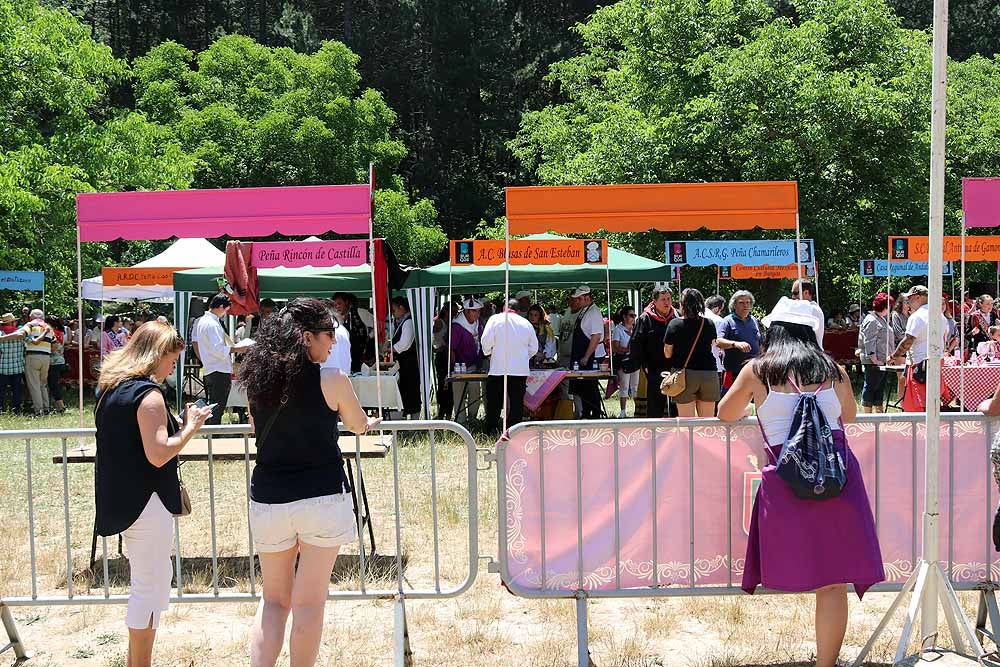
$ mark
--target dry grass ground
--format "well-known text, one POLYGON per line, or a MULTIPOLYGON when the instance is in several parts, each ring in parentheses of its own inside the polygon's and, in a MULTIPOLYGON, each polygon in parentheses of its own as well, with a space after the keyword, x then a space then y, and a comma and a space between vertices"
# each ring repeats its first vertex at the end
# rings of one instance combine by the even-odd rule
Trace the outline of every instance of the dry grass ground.
MULTIPOLYGON (((595 663, 601 667, 790 665, 809 664, 813 655, 811 596, 740 596, 592 602, 589 607, 591 647, 595 663)), ((512 597, 481 561, 479 577, 467 594, 444 601, 409 601, 407 608, 412 646, 417 664, 470 667, 520 665, 559 667, 576 665, 575 608, 572 600, 531 601, 512 597)), ((69 525, 75 592, 102 593, 104 584, 100 566, 94 574, 88 568, 93 509, 93 467, 84 464, 70 466, 64 482, 62 466, 51 463, 62 447, 58 440, 32 441, 31 458, 39 595, 66 595, 66 526, 63 509, 64 492, 69 498, 69 525)), ((25 643, 37 655, 28 665, 98 667, 125 666, 126 633, 123 606, 44 606, 13 609, 25 643)), ((248 635, 255 607, 251 602, 219 604, 176 604, 164 617, 156 649, 155 664, 188 667, 248 664, 248 635)), ((402 548, 407 588, 433 589, 435 568, 432 523, 430 446, 424 437, 398 447, 402 491, 402 548)), ((390 601, 334 601, 327 606, 327 624, 319 665, 391 666, 393 609, 390 601)), ((0 597, 30 595, 31 561, 28 540, 26 443, 0 440, 0 509, 4 518, 0 535, 0 597)), ((443 590, 459 585, 468 569, 466 460, 459 440, 444 436, 436 444, 439 532, 438 567, 443 590)), ((246 486, 243 462, 215 463, 216 510, 215 539, 220 557, 219 584, 223 592, 249 592, 251 571, 247 557, 246 486)), ((210 593, 213 589, 210 555, 213 533, 209 512, 207 464, 186 464, 182 472, 193 497, 195 513, 181 520, 184 593, 210 593)), ((381 559, 367 581, 370 589, 394 587, 392 458, 364 463, 381 559)), ((894 596, 871 593, 862 604, 853 598, 844 656, 854 655, 866 640, 894 596)), ((496 554, 496 478, 494 470, 479 474, 479 554, 496 554)), ((76 413, 39 420, 0 417, 0 429, 76 426, 76 413)), ((357 589, 357 545, 345 550, 333 590, 357 589)), ((127 575, 113 540, 108 540, 111 592, 126 593, 127 575)), ((890 659, 898 622, 872 655, 878 663, 890 659)), ((976 599, 963 594, 963 604, 973 613, 976 599)), ((12 664, 8 652, 0 665, 12 664)))

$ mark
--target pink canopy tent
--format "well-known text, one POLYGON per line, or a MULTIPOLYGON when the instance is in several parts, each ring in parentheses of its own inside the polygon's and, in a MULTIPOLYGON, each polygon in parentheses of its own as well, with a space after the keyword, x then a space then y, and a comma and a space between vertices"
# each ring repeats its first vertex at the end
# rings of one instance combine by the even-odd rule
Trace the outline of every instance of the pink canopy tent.
MULTIPOLYGON (((82 282, 81 243, 119 240, 158 240, 170 238, 265 237, 274 234, 302 237, 330 232, 348 235, 368 234, 371 248, 374 244, 372 236, 374 169, 369 167, 369 183, 357 185, 335 185, 109 193, 82 193, 77 195, 77 275, 78 289, 82 282)), ((83 383, 81 377, 79 399, 81 427, 83 411, 83 383)), ((82 299, 78 293, 78 320, 83 322, 82 299)), ((79 368, 83 368, 83 348, 81 339, 79 368)), ((375 288, 375 275, 372 271, 373 293, 375 288)))
POLYGON ((80 240, 85 242, 118 240, 155 240, 171 238, 263 237, 278 233, 288 236, 305 236, 333 231, 342 234, 365 234, 370 231, 372 184, 345 185, 109 193, 90 193, 77 195, 77 212, 80 240))

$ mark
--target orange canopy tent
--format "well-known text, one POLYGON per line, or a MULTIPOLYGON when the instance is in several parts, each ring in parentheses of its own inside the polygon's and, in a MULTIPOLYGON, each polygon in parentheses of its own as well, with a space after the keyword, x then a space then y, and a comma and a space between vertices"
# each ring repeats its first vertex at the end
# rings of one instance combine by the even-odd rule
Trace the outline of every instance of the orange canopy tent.
POLYGON ((510 234, 517 235, 552 231, 578 234, 595 232, 601 229, 613 232, 666 231, 691 231, 703 228, 718 231, 762 229, 796 229, 798 220, 797 183, 793 181, 775 182, 666 184, 511 187, 506 189, 506 210, 510 234))

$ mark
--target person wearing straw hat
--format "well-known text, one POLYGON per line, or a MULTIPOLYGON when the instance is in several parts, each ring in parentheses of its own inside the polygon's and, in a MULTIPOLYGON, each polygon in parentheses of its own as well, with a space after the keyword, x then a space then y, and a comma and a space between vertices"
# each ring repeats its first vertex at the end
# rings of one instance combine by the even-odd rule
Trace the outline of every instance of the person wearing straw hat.
MULTIPOLYGON (((462 312, 455 317, 451 327, 450 358, 450 368, 454 371, 456 364, 462 364, 466 372, 478 372, 483 362, 481 340, 484 324, 480 317, 484 304, 472 296, 463 302, 462 312)), ((455 418, 467 424, 478 415, 478 404, 481 399, 481 387, 479 383, 457 381, 452 383, 454 405, 458 411, 455 418)))
MULTIPOLYGON (((904 407, 914 411, 926 406, 926 369, 929 352, 928 338, 930 313, 928 308, 929 292, 925 285, 915 285, 900 298, 908 299, 912 312, 907 321, 904 337, 898 344, 890 359, 890 365, 902 365, 908 355, 909 357, 904 393, 904 407)), ((946 343, 947 321, 943 313, 937 313, 941 319, 942 333, 942 344, 946 343)))
POLYGON ((741 420, 751 400, 757 405, 757 419, 764 438, 768 463, 761 472, 761 482, 754 500, 742 582, 742 590, 752 594, 759 584, 771 590, 815 593, 816 666, 835 667, 848 622, 847 584, 851 584, 860 598, 871 586, 886 579, 874 519, 859 464, 848 444, 843 424, 855 421, 857 408, 849 375, 819 346, 816 338, 821 322, 811 304, 783 297, 763 322, 768 328, 759 358, 747 363, 719 405, 718 418, 726 423, 741 420), (818 408, 829 425, 833 445, 845 466, 847 481, 840 494, 820 500, 800 498, 776 470, 785 440, 799 432, 794 422, 802 392, 813 393, 818 408))
POLYGON ((515 297, 517 301, 517 313, 526 319, 528 311, 532 303, 531 292, 527 290, 521 290, 516 293, 515 297))

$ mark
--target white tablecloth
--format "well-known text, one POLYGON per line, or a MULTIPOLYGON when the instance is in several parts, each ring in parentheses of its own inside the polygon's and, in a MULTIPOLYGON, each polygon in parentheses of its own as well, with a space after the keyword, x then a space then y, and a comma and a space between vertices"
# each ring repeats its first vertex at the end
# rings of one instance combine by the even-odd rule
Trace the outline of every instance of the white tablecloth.
MULTIPOLYGON (((365 376, 355 375, 350 378, 361 405, 366 408, 378 408, 378 401, 376 376, 365 376)), ((399 391, 397 374, 383 374, 380 376, 382 393, 382 406, 387 409, 402 410, 402 401, 399 391)), ((227 403, 227 407, 247 407, 247 397, 241 386, 237 382, 233 382, 227 403)))

